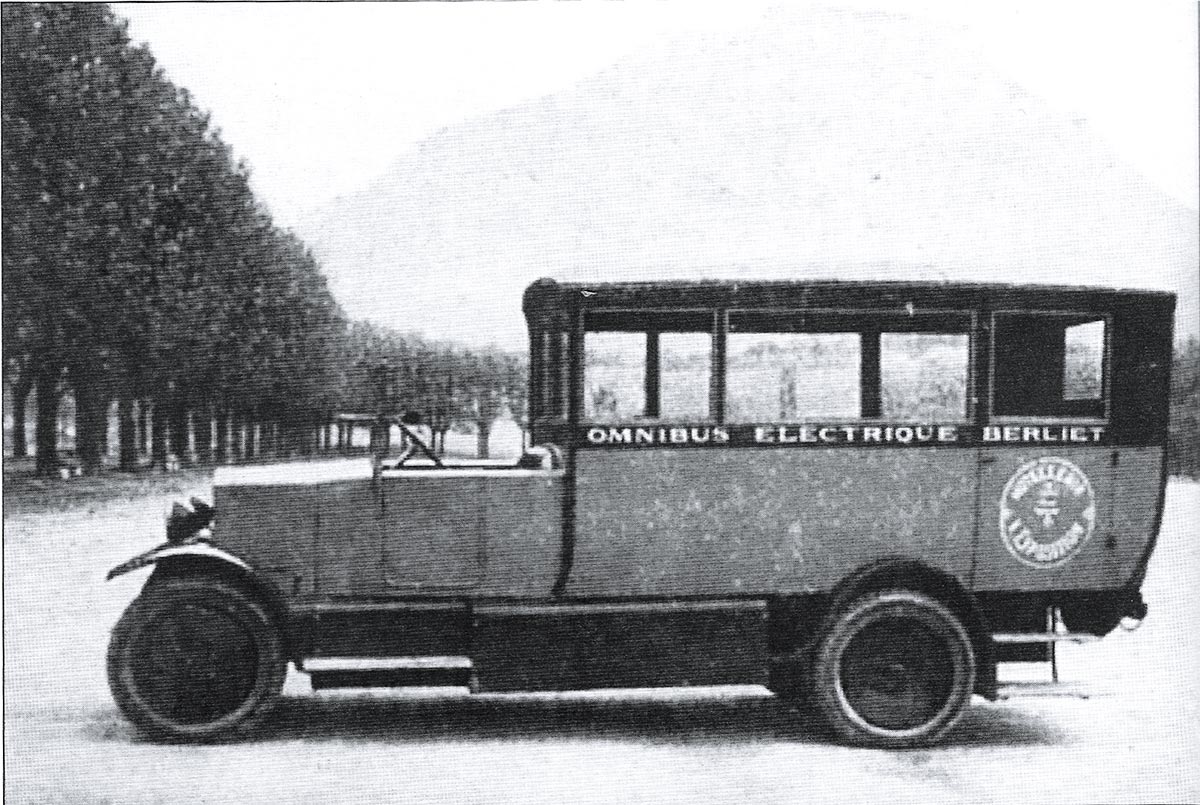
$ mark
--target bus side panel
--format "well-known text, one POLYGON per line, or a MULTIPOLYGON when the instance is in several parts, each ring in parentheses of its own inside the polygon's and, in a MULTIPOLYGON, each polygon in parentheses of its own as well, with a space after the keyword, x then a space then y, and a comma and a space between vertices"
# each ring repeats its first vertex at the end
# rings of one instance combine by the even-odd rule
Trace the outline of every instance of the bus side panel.
POLYGON ((535 474, 521 474, 498 472, 486 479, 486 516, 484 534, 486 549, 486 570, 484 579, 474 593, 479 596, 507 596, 533 598, 549 596, 560 570, 562 547, 562 502, 563 472, 557 471, 535 474))
POLYGON ((1112 520, 1112 534, 1120 541, 1121 571, 1108 582, 1111 588, 1127 582, 1149 546, 1157 536, 1154 532, 1158 509, 1165 451, 1162 447, 1126 447, 1118 450, 1118 460, 1114 470, 1115 504, 1112 520))
POLYGON ((1119 588, 1133 573, 1151 538, 1161 472, 1161 448, 1131 447, 1101 447, 1055 448, 1048 445, 1040 449, 994 447, 981 450, 986 465, 981 475, 979 542, 974 588, 981 591, 1098 590, 1119 588), (1059 471, 1066 461, 1086 476, 1095 505, 1094 526, 1090 535, 1060 560, 1040 561, 1036 557, 1018 558, 1019 546, 1010 548, 1021 525, 1028 526, 1042 545, 1063 544, 1074 523, 1083 523, 1087 495, 1073 496, 1068 488, 1058 484, 1033 483, 1022 496, 1026 504, 1012 500, 1022 477, 1038 460, 1047 464, 1050 471, 1059 471), (1009 499, 1009 508, 1032 522, 1011 526, 1007 541, 1003 532, 1002 502, 1009 499), (1052 496, 1040 510, 1044 521, 1029 517, 1045 488, 1052 496))
POLYGON ((240 558, 285 594, 296 595, 312 594, 315 585, 314 546, 319 518, 329 488, 342 488, 344 484, 322 485, 242 485, 214 486, 214 504, 218 508, 213 530, 216 545, 240 558))
POLYGON ((911 556, 966 580, 973 553, 976 450, 969 448, 842 448, 580 450, 576 459, 575 552, 567 593, 574 596, 713 595, 763 594, 828 590, 858 567, 883 556, 911 556))
POLYGON ((379 522, 381 561, 384 573, 384 590, 417 593, 440 590, 461 590, 475 587, 482 581, 484 573, 483 533, 486 504, 484 479, 464 473, 460 476, 448 473, 385 473, 380 483, 383 499, 383 515, 379 522))

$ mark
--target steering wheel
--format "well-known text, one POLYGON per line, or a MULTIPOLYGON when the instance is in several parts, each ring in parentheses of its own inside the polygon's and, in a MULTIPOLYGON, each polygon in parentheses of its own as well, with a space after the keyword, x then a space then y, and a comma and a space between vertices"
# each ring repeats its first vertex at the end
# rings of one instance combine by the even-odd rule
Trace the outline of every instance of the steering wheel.
POLYGON ((400 422, 396 422, 402 432, 409 440, 409 446, 404 453, 395 464, 396 468, 402 466, 414 454, 413 445, 416 445, 424 455, 432 461, 436 467, 445 469, 445 466, 441 460, 424 442, 417 434, 407 427, 406 423, 400 422))

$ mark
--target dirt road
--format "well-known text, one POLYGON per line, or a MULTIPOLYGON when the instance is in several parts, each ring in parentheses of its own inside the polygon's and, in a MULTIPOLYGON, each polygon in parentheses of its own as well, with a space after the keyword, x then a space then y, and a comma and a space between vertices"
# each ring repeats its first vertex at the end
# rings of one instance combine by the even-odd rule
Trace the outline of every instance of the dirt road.
POLYGON ((926 751, 884 752, 833 746, 758 688, 471 697, 455 690, 381 695, 312 695, 303 674, 290 675, 283 704, 259 740, 223 746, 164 746, 141 742, 116 710, 104 681, 104 654, 109 630, 143 581, 140 575, 103 583, 107 569, 157 541, 168 496, 90 504, 55 513, 7 509, 4 539, 5 802, 167 802, 292 803, 357 802, 602 803, 627 802, 1200 802, 1200 533, 1200 484, 1172 481, 1164 529, 1144 589, 1151 613, 1141 630, 1062 650, 1062 677, 1086 685, 1094 697, 977 702, 946 746, 926 751))

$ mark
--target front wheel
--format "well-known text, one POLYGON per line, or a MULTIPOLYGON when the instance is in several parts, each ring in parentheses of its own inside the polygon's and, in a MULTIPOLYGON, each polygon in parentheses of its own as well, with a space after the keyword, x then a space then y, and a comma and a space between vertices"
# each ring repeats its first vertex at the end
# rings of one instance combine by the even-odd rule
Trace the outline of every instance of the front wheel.
POLYGON ((127 609, 113 630, 106 663, 110 689, 120 709, 143 733, 156 738, 199 741, 224 739, 249 729, 261 719, 277 699, 287 670, 280 631, 262 604, 241 588, 217 579, 173 578, 151 585, 127 609))
POLYGON ((812 671, 812 689, 821 714, 838 737, 854 744, 891 748, 903 748, 932 744, 944 736, 956 723, 971 700, 975 678, 975 657, 970 637, 958 617, 944 604, 922 593, 905 590, 890 590, 867 594, 833 614, 817 648, 812 671))

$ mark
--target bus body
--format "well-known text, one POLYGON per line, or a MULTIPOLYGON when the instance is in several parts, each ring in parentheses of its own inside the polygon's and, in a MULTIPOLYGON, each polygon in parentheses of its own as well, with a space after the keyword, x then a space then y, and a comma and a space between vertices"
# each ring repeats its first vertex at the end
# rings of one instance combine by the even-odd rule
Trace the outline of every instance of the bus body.
POLYGON ((685 282, 582 285, 540 280, 526 290, 524 309, 530 333, 530 452, 515 466, 369 460, 219 469, 214 480, 214 510, 201 505, 179 537, 113 572, 155 563, 150 582, 114 632, 109 665, 111 687, 125 712, 148 733, 204 739, 242 729, 262 716, 289 660, 311 675, 314 688, 462 683, 479 692, 746 683, 767 685, 788 701, 809 698, 839 738, 872 746, 910 746, 937 741, 951 729, 973 693, 995 698, 998 661, 1047 658, 1046 645, 1075 634, 1104 635, 1123 618, 1145 616, 1140 587, 1162 514, 1174 297, 1165 293, 1039 286, 881 282, 685 282), (260 663, 209 658, 235 692, 185 718, 172 711, 186 679, 155 700, 132 669, 149 649, 150 622, 171 623, 171 614, 217 599, 211 629, 260 663))

